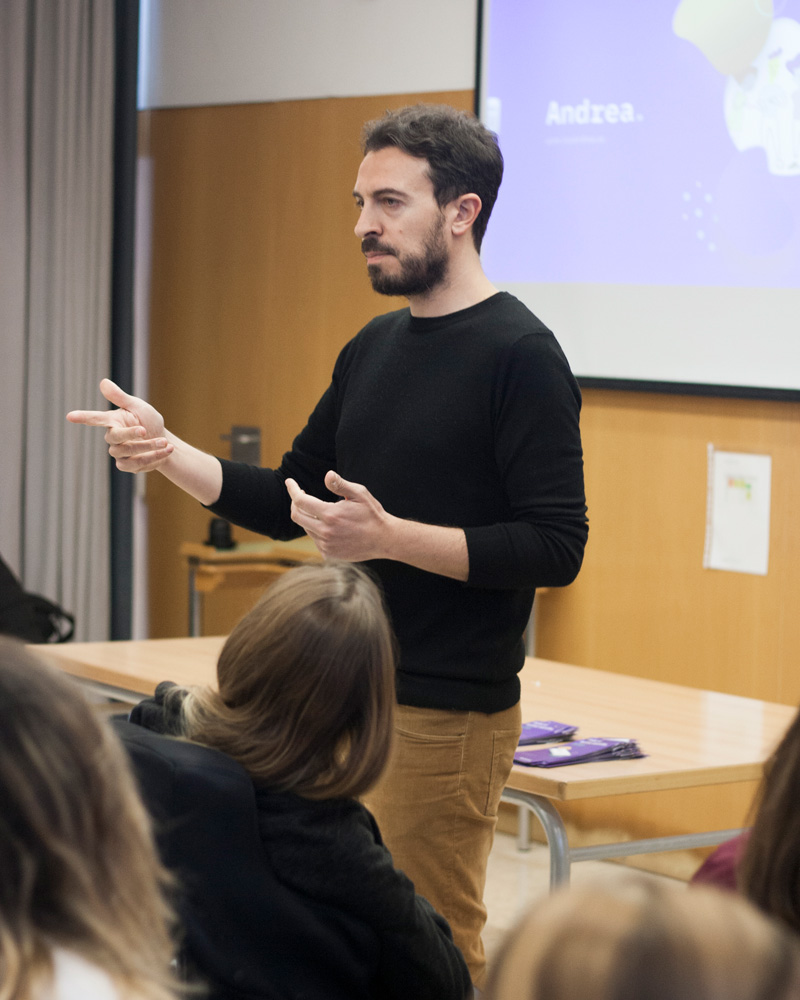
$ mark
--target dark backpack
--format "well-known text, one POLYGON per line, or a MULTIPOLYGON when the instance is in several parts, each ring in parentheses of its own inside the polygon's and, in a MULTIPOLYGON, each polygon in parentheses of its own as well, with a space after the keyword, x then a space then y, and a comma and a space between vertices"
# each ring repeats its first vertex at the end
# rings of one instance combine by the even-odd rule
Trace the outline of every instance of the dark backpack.
POLYGON ((0 633, 17 637, 29 643, 67 642, 72 637, 74 630, 74 617, 56 604, 39 595, 26 592, 12 571, 0 557, 0 633))

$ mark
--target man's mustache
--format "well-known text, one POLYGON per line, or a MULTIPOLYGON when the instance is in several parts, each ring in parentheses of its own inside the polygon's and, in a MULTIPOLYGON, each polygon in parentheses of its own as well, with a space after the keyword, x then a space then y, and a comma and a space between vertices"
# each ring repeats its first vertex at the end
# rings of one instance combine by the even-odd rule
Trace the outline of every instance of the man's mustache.
POLYGON ((382 253, 396 255, 395 251, 387 245, 383 244, 375 237, 368 237, 362 240, 361 249, 363 254, 374 253, 382 253))

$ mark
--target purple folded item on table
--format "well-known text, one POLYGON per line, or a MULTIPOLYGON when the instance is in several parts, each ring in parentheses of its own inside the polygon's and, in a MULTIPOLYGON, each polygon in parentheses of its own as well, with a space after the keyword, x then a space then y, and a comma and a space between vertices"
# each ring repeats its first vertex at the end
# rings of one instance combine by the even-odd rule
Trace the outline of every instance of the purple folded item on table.
POLYGON ((546 721, 537 720, 523 723, 519 745, 528 745, 568 740, 577 732, 577 726, 550 720, 546 721))
POLYGON ((586 738, 550 747, 529 750, 521 749, 515 753, 514 762, 522 765, 547 768, 593 761, 639 758, 646 756, 641 750, 636 740, 624 738, 613 739, 607 738, 586 738))

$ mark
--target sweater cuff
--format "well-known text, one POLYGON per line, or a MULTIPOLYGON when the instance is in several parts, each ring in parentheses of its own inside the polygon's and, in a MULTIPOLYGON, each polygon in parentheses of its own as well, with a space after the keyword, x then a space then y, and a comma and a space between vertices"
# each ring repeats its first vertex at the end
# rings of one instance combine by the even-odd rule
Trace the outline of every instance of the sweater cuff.
POLYGON ((465 585, 472 587, 484 587, 495 588, 508 586, 508 583, 498 584, 498 570, 502 571, 498 565, 501 548, 496 525, 463 528, 467 544, 469 563, 469 574, 465 585))

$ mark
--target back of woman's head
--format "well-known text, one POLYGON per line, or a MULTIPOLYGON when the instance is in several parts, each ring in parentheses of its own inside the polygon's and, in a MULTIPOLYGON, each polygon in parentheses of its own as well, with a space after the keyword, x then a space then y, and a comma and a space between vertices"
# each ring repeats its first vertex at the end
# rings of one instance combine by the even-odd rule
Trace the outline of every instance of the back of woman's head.
POLYGON ((200 689, 191 693, 184 704, 185 732, 189 737, 223 750, 241 762, 254 778, 277 790, 290 790, 314 798, 358 796, 375 783, 385 765, 390 747, 394 698, 394 640, 378 589, 366 572, 350 563, 329 562, 293 568, 267 589, 260 601, 236 626, 223 647, 218 663, 218 693, 200 689))
POLYGON ((689 891, 632 875, 612 884, 599 884, 559 890, 533 909, 507 938, 491 970, 485 1000, 634 1000, 796 1000, 800 995, 800 945, 791 933, 765 916, 743 898, 711 888, 697 887, 689 891))
POLYGON ((151 839, 149 825, 122 752, 106 723, 96 716, 73 681, 37 661, 17 642, 0 638, 0 1000, 28 998, 35 981, 50 974, 50 957, 55 946, 71 950, 107 972, 122 989, 135 988, 137 997, 171 997, 169 914, 161 893, 163 874, 151 839))
POLYGON ((764 911, 781 920, 796 932, 800 934, 800 712, 798 712, 783 738, 767 763, 757 798, 753 824, 737 873, 740 890, 764 911))

